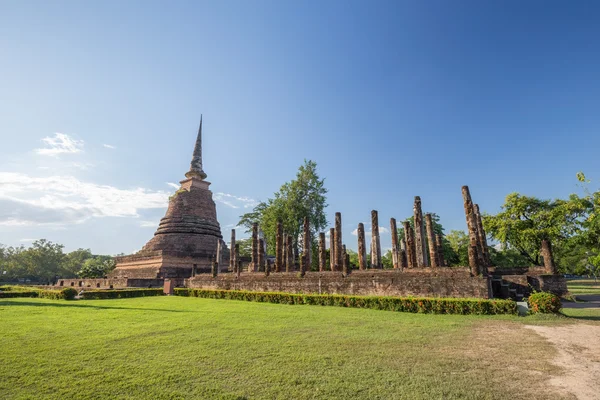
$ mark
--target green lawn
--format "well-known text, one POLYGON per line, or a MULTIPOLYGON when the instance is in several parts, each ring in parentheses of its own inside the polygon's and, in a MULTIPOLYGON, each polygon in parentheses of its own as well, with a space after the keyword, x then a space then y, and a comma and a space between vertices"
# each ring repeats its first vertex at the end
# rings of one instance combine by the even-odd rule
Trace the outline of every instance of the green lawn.
POLYGON ((568 280, 567 283, 568 289, 571 294, 600 294, 600 280, 598 283, 592 279, 575 279, 573 280, 568 280))
POLYGON ((83 301, 58 301, 25 298, 0 300, 0 398, 113 399, 201 399, 212 398, 235 399, 494 399, 558 399, 545 382, 549 374, 561 372, 549 362, 556 354, 552 346, 523 327, 523 322, 535 322, 535 317, 438 316, 319 306, 298 306, 178 297, 150 297, 132 299, 83 301))

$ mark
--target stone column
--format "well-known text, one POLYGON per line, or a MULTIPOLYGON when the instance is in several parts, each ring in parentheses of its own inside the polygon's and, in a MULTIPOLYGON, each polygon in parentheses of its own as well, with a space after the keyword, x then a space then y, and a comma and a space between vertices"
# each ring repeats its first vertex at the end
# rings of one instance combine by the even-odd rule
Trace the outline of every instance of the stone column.
POLYGON ((477 229, 477 224, 473 204, 468 186, 462 186, 462 192, 466 219, 469 235, 469 239, 470 243, 468 252, 469 260, 469 266, 473 275, 480 275, 482 271, 481 270, 479 250, 479 243, 477 229))
POLYGON ((416 268, 417 266, 416 252, 414 236, 413 230, 408 221, 406 221, 402 224, 404 224, 405 235, 406 245, 407 267, 410 268, 416 268))
POLYGON ((336 243, 335 236, 335 230, 334 228, 330 228, 330 243, 329 247, 330 251, 329 253, 330 255, 330 270, 333 271, 335 270, 335 241, 336 243))
POLYGON ((336 271, 340 271, 342 268, 342 226, 341 213, 336 211, 335 218, 335 259, 334 266, 336 271))
POLYGON ((217 276, 218 275, 218 271, 219 265, 217 261, 215 260, 217 260, 216 255, 213 259, 211 266, 211 271, 213 278, 217 276))
POLYGON ((553 258, 553 254, 550 240, 542 240, 541 247, 541 255, 543 258, 545 270, 547 274, 557 274, 557 269, 553 258))
POLYGON ((274 267, 275 272, 280 272, 283 268, 284 261, 283 236, 283 225, 281 220, 278 220, 277 224, 276 243, 276 252, 275 269, 274 267))
POLYGON ((429 212, 425 216, 427 238, 429 250, 430 265, 435 268, 440 266, 438 256, 438 251, 436 245, 435 232, 434 232, 432 216, 429 212))
POLYGON ((399 257, 400 269, 404 269, 408 267, 407 256, 406 247, 407 249, 405 238, 400 238, 400 248, 399 257))
POLYGON ((441 234, 437 234, 436 237, 436 248, 438 252, 438 265, 441 267, 445 267, 446 265, 444 257, 443 246, 443 237, 441 234))
POLYGON ((379 232, 378 219, 378 213, 376 210, 372 210, 371 213, 371 222, 372 220, 371 229, 372 227, 371 236, 372 243, 371 248, 371 267, 373 268, 382 269, 381 254, 381 249, 379 232))
POLYGON ((342 270, 345 275, 349 274, 350 267, 349 266, 349 255, 346 250, 346 246, 344 245, 343 244, 342 258, 343 256, 342 270))
POLYGON ((241 272, 241 262, 239 256, 239 250, 240 246, 239 244, 235 244, 235 249, 234 258, 235 262, 234 266, 234 270, 237 276, 239 277, 241 272))
POLYGON ((263 239, 259 239, 258 256, 258 267, 257 271, 260 272, 264 272, 265 270, 265 258, 264 245, 264 241, 263 239))
POLYGON ((259 250, 258 249, 259 245, 258 238, 258 224, 253 222, 252 229, 252 247, 251 262, 248 267, 248 272, 253 272, 258 270, 258 254, 259 250))
POLYGON ((293 240, 291 235, 287 235, 286 240, 286 272, 292 272, 294 269, 293 245, 293 240))
POLYGON ((326 260, 326 245, 325 234, 326 233, 323 232, 319 233, 318 249, 319 255, 319 271, 322 272, 325 270, 326 260))
POLYGON ((304 217, 303 232, 303 251, 302 260, 304 264, 304 271, 311 271, 311 250, 310 227, 308 217, 304 217))
POLYGON ((236 247, 236 234, 235 229, 232 229, 231 232, 230 256, 230 260, 229 267, 232 272, 235 272, 236 266, 236 260, 237 262, 236 255, 234 251, 236 247))
POLYGON ((357 231, 358 239, 358 261, 360 270, 366 270, 366 254, 365 237, 364 224, 359 222, 357 231))
POLYGON ((474 210, 477 226, 478 238, 482 252, 482 256, 485 268, 491 266, 491 262, 487 242, 486 234, 484 229, 480 212, 479 205, 474 203, 474 210))
POLYGON ((269 276, 271 271, 271 262, 267 257, 266 261, 265 270, 265 276, 269 276))
POLYGON ((427 250, 425 244, 425 234, 424 230, 423 217, 421 205, 421 200, 419 196, 415 196, 414 205, 414 221, 415 243, 416 251, 417 267, 426 267, 430 264, 428 263, 427 250))
POLYGON ((398 239, 397 228, 397 223, 395 218, 390 218, 390 224, 392 243, 392 250, 393 268, 396 269, 400 268, 400 255, 398 239))
POLYGON ((222 241, 220 238, 217 243, 217 249, 216 260, 219 266, 219 268, 222 264, 223 253, 222 248, 223 248, 222 241))

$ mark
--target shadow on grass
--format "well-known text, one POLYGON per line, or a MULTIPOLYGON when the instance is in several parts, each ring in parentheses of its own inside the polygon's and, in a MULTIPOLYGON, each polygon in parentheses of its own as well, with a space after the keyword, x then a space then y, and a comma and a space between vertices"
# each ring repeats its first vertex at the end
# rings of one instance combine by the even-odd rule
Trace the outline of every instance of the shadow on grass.
POLYGON ((60 303, 52 302, 54 303, 32 302, 24 302, 20 301, 16 302, 9 301, 3 300, 5 301, 0 301, 0 307, 5 306, 22 306, 45 307, 70 307, 81 308, 104 309, 110 309, 152 311, 166 312, 183 313, 193 312, 192 311, 180 310, 160 309, 152 308, 139 308, 127 307, 91 305, 83 304, 77 304, 77 301, 65 301, 60 303))
POLYGON ((566 315, 562 314, 566 317, 570 319, 580 320, 599 321, 600 321, 600 315, 566 315))

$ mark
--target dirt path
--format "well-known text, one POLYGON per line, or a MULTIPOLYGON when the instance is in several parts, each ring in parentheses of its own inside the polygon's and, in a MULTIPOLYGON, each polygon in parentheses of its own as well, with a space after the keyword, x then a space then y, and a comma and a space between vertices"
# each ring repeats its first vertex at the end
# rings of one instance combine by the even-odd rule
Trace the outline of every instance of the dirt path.
POLYGON ((600 400, 600 325, 575 324, 564 326, 526 326, 545 338, 557 348, 559 354, 552 362, 564 369, 564 374, 552 377, 549 382, 564 393, 570 393, 580 400, 600 400))

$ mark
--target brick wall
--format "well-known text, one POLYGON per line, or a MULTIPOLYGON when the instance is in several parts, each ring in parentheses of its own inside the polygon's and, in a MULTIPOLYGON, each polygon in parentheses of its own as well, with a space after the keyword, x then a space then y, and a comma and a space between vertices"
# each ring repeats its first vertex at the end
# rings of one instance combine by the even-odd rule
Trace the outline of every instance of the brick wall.
POLYGON ((307 272, 304 277, 299 277, 298 273, 282 273, 272 274, 268 277, 261 273, 242 273, 239 278, 232 274, 222 274, 214 278, 209 275, 200 275, 186 280, 186 286, 192 288, 299 293, 392 296, 462 297, 490 298, 489 287, 487 278, 477 277, 471 277, 467 269, 445 269, 422 269, 402 272, 393 270, 385 271, 356 271, 345 277, 339 272, 307 272))

